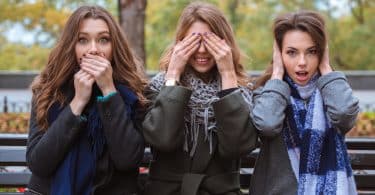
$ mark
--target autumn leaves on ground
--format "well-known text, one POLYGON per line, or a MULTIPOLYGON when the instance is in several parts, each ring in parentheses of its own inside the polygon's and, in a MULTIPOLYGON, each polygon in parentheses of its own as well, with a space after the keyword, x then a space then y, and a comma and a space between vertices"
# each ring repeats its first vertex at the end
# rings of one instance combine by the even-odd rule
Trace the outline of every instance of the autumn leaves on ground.
MULTIPOLYGON (((0 133, 14 133, 18 134, 23 133, 27 133, 28 129, 28 127, 29 113, 0 113, 0 133)), ((364 113, 360 113, 355 127, 347 134, 347 136, 354 137, 375 137, 375 112, 362 112, 364 113)))

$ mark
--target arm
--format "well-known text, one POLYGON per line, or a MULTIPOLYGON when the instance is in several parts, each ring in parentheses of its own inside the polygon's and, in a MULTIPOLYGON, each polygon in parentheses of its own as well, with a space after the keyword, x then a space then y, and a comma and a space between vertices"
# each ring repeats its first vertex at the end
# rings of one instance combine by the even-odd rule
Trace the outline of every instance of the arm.
POLYGON ((267 81, 264 88, 255 90, 254 93, 254 106, 252 112, 252 116, 253 122, 255 126, 258 130, 261 136, 269 137, 273 137, 278 135, 282 130, 283 126, 283 122, 285 118, 285 110, 287 106, 289 99, 290 93, 290 89, 288 85, 284 81, 277 79, 272 79, 267 81))
MULTIPOLYGON (((144 143, 143 138, 141 134, 137 125, 128 117, 126 109, 126 105, 123 100, 119 93, 117 93, 106 100, 97 102, 100 117, 103 123, 105 138, 106 136, 110 157, 114 163, 116 169, 121 170, 128 170, 137 167, 141 161, 143 157, 144 151, 144 143)), ((136 110, 137 113, 141 110, 136 110)))
POLYGON ((150 143, 152 147, 158 150, 165 151, 172 151, 182 146, 184 138, 184 117, 185 111, 192 92, 186 88, 179 86, 171 86, 165 87, 164 85, 158 93, 149 89, 146 92, 146 97, 152 102, 148 109, 144 120, 142 124, 143 132, 146 142, 150 143))
POLYGON ((328 116, 333 126, 337 127, 341 132, 343 134, 347 133, 351 129, 352 129, 355 123, 357 115, 359 111, 358 99, 354 97, 351 89, 344 74, 340 72, 331 72, 327 74, 320 77, 317 84, 320 91, 321 91, 324 103, 327 110, 328 116))
POLYGON ((223 156, 229 158, 238 158, 242 155, 247 153, 252 150, 256 147, 257 137, 255 128, 250 118, 250 111, 248 105, 242 96, 240 90, 237 90, 225 96, 218 101, 213 104, 214 111, 217 122, 218 148, 218 152, 223 156))
POLYGON ((27 164, 31 171, 36 175, 43 177, 49 177, 53 175, 55 171, 59 164, 64 158, 77 138, 84 122, 80 118, 79 116, 75 116, 72 112, 70 106, 66 106, 61 112, 57 118, 50 126, 47 131, 43 131, 38 128, 36 121, 35 111, 32 107, 32 110, 30 119, 29 134, 27 144, 26 158, 27 164))

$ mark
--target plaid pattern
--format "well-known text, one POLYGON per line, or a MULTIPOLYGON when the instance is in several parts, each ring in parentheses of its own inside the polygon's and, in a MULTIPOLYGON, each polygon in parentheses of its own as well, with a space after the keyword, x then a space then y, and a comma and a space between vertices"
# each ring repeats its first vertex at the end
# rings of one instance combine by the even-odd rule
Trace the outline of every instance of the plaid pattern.
POLYGON ((324 103, 321 94, 316 85, 319 75, 315 75, 306 86, 302 87, 298 86, 287 76, 285 78, 291 89, 290 103, 287 107, 283 131, 284 139, 287 145, 289 158, 294 172, 298 182, 298 194, 306 194, 310 195, 315 194, 327 194, 350 195, 357 194, 355 183, 351 168, 343 135, 331 125, 328 119, 327 114, 324 108, 324 103))

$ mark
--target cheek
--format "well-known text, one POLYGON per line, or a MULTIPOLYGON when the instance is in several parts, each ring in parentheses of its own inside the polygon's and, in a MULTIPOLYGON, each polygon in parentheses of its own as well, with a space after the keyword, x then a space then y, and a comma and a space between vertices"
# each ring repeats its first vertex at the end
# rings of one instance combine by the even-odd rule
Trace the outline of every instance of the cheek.
POLYGON ((317 56, 314 56, 310 58, 309 61, 309 62, 311 69, 315 71, 318 70, 319 64, 319 60, 317 56))
POLYGON ((293 58, 292 58, 287 55, 282 55, 282 59, 286 72, 289 73, 293 72, 295 62, 294 62, 293 58))
POLYGON ((105 55, 107 60, 111 61, 113 57, 112 47, 107 47, 109 48, 105 48, 103 52, 105 55))
POLYGON ((80 57, 81 59, 82 57, 84 52, 83 48, 77 45, 75 47, 75 55, 78 62, 80 57))

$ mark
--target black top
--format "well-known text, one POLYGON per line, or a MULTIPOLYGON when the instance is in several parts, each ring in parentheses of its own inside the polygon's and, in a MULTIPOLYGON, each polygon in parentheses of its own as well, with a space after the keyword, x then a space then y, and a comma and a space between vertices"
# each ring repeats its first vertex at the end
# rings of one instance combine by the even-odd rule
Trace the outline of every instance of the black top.
MULTIPOLYGON (((103 124, 103 129, 107 144, 105 150, 96 165, 96 174, 94 179, 93 194, 136 194, 138 190, 137 188, 138 166, 144 154, 144 142, 142 134, 138 131, 139 123, 134 124, 132 120, 128 118, 125 105, 119 93, 118 93, 104 102, 95 102, 101 119, 103 124)), ((47 131, 41 131, 37 125, 35 115, 34 104, 31 115, 26 157, 27 164, 32 173, 28 188, 34 191, 46 194, 50 194, 50 185, 51 179, 59 165, 63 160, 73 144, 80 135, 80 131, 84 124, 80 117, 73 114, 69 105, 65 106, 55 121, 49 127, 47 131)), ((137 121, 140 121, 141 109, 136 110, 137 121)))

